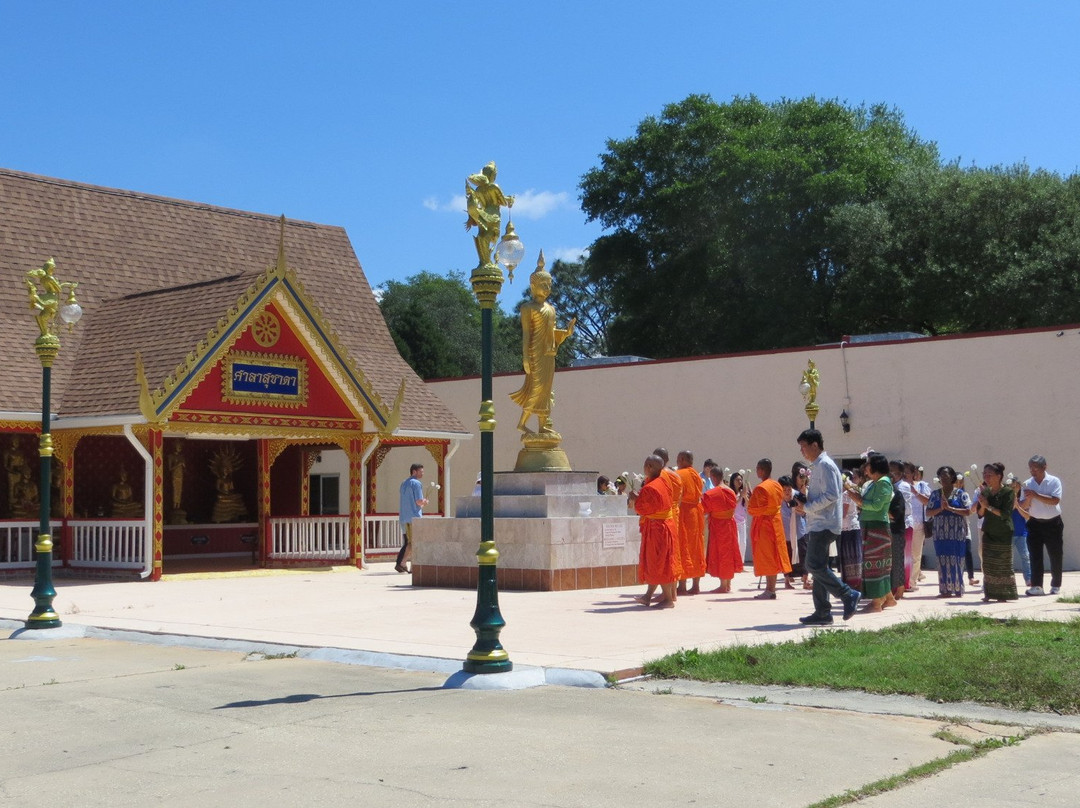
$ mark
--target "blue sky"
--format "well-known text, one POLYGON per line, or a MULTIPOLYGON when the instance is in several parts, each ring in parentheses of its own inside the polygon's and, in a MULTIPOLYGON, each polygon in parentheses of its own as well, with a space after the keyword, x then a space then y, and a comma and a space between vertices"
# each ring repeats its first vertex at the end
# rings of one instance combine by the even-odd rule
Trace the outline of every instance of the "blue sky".
MULTIPOLYGON (((475 255, 460 206, 464 178, 494 158, 504 192, 518 195, 514 223, 528 250, 523 267, 532 267, 539 247, 551 258, 574 256, 602 232, 580 212, 577 187, 582 174, 596 165, 607 139, 631 136, 639 120, 692 93, 710 93, 718 102, 749 93, 767 100, 808 96, 897 106, 921 137, 937 142, 943 158, 981 166, 1020 162, 1066 174, 1080 170, 1080 3, 1070 2, 743 2, 597 2, 491 3, 238 0, 97 0, 93 2, 0 0, 0 166, 52 176, 344 226, 372 285, 424 271, 471 270, 475 255)), ((502 296, 510 306, 524 288, 520 277, 502 296)))

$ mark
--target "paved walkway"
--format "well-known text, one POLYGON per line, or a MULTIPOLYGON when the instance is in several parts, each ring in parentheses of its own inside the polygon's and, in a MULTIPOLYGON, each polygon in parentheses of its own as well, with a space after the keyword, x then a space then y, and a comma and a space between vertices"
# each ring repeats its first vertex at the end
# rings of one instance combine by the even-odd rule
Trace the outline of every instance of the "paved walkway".
MULTIPOLYGON (((418 588, 386 563, 362 572, 345 566, 326 571, 232 577, 181 576, 159 582, 93 582, 58 578, 54 606, 66 624, 152 633, 227 639, 459 661, 469 652, 476 637, 469 625, 476 604, 473 591, 418 588)), ((640 587, 560 592, 500 592, 500 607, 507 624, 500 637, 514 664, 612 673, 637 669, 646 661, 683 648, 707 649, 737 643, 750 644, 800 638, 810 634, 797 620, 813 610, 809 591, 781 589, 775 601, 755 601, 756 579, 746 574, 736 578, 734 593, 681 597, 675 610, 646 609, 632 602, 640 587)), ((845 629, 874 629, 910 619, 974 609, 986 615, 1068 620, 1080 615, 1080 604, 1061 604, 1056 597, 1025 598, 1006 604, 981 604, 981 587, 958 599, 939 599, 933 574, 918 591, 905 597, 897 607, 878 614, 860 614, 847 623, 840 622, 838 605, 836 626, 845 629)), ((22 622, 33 607, 29 581, 0 583, 0 619, 22 622)), ((1066 573, 1062 594, 1080 594, 1080 572, 1066 573)))
MULTIPOLYGON (((641 681, 618 688, 543 687, 512 691, 447 689, 472 641, 473 592, 413 588, 388 567, 362 572, 345 570, 226 578, 180 578, 156 583, 93 583, 59 579, 56 605, 68 630, 93 634, 81 640, 43 631, 32 641, 0 642, 0 706, 8 740, 0 773, 0 802, 27 808, 70 802, 74 793, 80 806, 261 806, 453 805, 597 807, 731 802, 759 806, 805 806, 942 758, 960 748, 941 737, 941 731, 973 741, 993 737, 1026 739, 859 803, 874 808, 901 808, 915 800, 973 808, 1075 806, 1079 785, 1080 723, 1076 718, 995 712, 972 705, 931 705, 913 700, 797 689, 641 681), (278 645, 304 647, 300 658, 279 658, 251 651, 278 645), (418 669, 330 664, 326 659, 406 666, 418 669), (96 638, 111 630, 114 636, 154 642, 126 642, 96 638), (1039 725, 1073 730, 1030 735, 1039 725)), ((607 672, 629 668, 673 649, 805 637, 795 618, 809 612, 809 592, 781 592, 776 602, 757 601, 748 575, 734 594, 683 598, 675 610, 646 610, 630 602, 637 589, 502 594, 503 639, 516 665, 607 672)), ((1080 608, 1049 597, 983 606, 978 591, 957 602, 936 600, 933 586, 880 615, 859 615, 842 630, 879 627, 918 616, 974 609, 990 614, 1072 619, 1080 608)), ((28 581, 0 584, 0 627, 17 628, 32 606, 28 581)), ((1065 594, 1080 592, 1080 572, 1066 577, 1065 594)))

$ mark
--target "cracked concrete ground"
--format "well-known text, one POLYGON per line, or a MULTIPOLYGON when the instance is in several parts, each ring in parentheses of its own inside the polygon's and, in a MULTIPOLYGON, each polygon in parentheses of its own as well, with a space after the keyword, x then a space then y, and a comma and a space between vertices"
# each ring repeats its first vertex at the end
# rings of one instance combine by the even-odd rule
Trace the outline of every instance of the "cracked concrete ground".
MULTIPOLYGON (((445 674, 365 667, 294 658, 91 639, 58 639, 0 642, 0 737, 4 738, 0 770, 0 804, 29 808, 60 805, 97 806, 319 806, 393 805, 606 806, 733 803, 761 806, 803 806, 943 756, 958 747, 933 735, 952 723, 935 718, 783 703, 780 694, 757 704, 708 690, 683 696, 669 682, 605 690, 548 686, 514 691, 444 690, 445 674)), ((1075 770, 1080 734, 1053 731, 859 804, 882 808, 911 804, 912 799, 967 806, 1075 806, 1080 780, 1075 770)), ((996 731, 971 721, 969 733, 996 731)), ((1038 718, 1024 714, 1023 727, 1038 718)))

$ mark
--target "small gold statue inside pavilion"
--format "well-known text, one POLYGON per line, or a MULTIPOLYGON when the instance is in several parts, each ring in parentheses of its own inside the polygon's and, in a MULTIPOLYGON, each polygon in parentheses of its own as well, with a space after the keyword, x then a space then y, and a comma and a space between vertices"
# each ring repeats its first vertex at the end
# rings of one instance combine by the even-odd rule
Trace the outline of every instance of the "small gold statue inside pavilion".
POLYGON ((210 462, 210 468, 215 478, 215 486, 217 493, 211 516, 211 523, 225 523, 246 521, 248 513, 241 494, 235 490, 234 475, 243 465, 243 461, 238 451, 231 445, 216 450, 210 462))

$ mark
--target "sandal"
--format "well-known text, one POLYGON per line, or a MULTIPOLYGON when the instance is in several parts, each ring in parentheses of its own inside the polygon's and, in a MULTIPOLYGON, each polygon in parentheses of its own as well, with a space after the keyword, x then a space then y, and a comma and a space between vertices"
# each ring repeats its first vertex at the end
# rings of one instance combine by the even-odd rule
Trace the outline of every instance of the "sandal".
POLYGON ((396 564, 395 569, 398 573, 407 573, 408 569, 402 564, 396 564))

